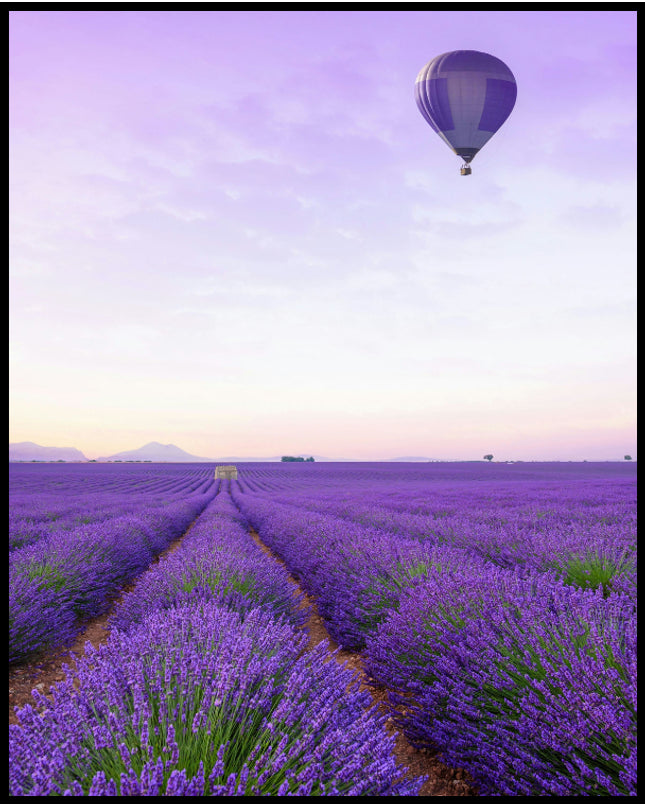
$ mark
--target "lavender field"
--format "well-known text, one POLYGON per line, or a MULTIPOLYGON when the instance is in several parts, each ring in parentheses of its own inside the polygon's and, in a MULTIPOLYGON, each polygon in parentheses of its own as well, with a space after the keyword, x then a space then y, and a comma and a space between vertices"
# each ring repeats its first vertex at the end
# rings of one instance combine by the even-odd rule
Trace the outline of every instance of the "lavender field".
POLYGON ((240 463, 238 481, 214 480, 212 464, 10 464, 10 662, 22 665, 72 641, 88 619, 107 610, 126 581, 133 584, 111 614, 109 640, 85 653, 63 680, 19 710, 19 723, 10 726, 10 783, 13 796, 321 796, 414 797, 423 780, 402 774, 384 720, 350 671, 329 661, 324 645, 307 651, 305 594, 312 597, 330 635, 342 647, 360 654, 371 683, 387 690, 388 716, 414 746, 434 752, 449 765, 466 771, 480 797, 627 797, 636 795, 636 464, 591 463, 240 463), (183 534, 175 549, 155 564, 152 560, 183 534))

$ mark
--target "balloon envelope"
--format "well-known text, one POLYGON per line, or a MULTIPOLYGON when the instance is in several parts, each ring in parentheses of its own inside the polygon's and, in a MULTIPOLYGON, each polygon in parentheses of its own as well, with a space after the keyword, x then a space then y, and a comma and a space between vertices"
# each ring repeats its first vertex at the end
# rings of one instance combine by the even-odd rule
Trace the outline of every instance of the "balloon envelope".
POLYGON ((458 50, 437 56, 422 68, 416 79, 415 96, 417 104, 424 118, 453 151, 469 163, 477 153, 501 126, 510 114, 516 101, 517 89, 515 79, 510 69, 499 59, 489 54, 471 50, 458 50))

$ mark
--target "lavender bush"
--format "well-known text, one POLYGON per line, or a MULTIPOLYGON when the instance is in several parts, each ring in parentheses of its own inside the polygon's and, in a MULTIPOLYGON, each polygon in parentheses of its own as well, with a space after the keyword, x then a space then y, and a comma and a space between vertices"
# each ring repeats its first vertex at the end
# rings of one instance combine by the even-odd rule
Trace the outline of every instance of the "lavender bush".
POLYGON ((552 575, 538 574, 527 577, 492 567, 476 571, 451 572, 440 578, 431 576, 403 594, 398 612, 392 612, 367 644, 367 670, 377 682, 388 687, 397 722, 416 745, 439 749, 446 763, 468 769, 484 796, 635 796, 636 722, 636 645, 634 604, 630 598, 616 594, 604 597, 602 591, 578 589, 564 584, 552 575))
MULTIPOLYGON (((467 483, 469 467, 460 466, 464 477, 458 482, 441 478, 430 484, 437 466, 425 470, 429 478, 424 485, 409 482, 414 468, 406 467, 395 484, 387 488, 377 480, 388 472, 393 476, 397 467, 383 466, 387 471, 373 469, 375 484, 367 488, 359 483, 338 485, 329 492, 330 484, 313 484, 297 490, 272 489, 268 497, 259 486, 254 495, 266 496, 273 504, 283 504, 338 518, 387 533, 394 541, 414 539, 428 546, 445 545, 462 548, 503 568, 526 567, 542 571, 554 569, 569 583, 586 587, 602 586, 605 592, 631 586, 635 576, 636 518, 633 479, 624 479, 623 466, 608 465, 608 479, 588 478, 579 471, 579 464, 568 470, 572 478, 555 486, 556 473, 564 473, 561 464, 543 464, 553 472, 554 480, 542 480, 544 469, 541 463, 533 480, 523 468, 522 476, 511 483, 497 478, 503 474, 517 476, 518 466, 503 466, 489 479, 477 479, 477 487, 467 483)), ((454 477, 455 471, 442 464, 442 474, 454 477)), ((605 464, 591 468, 598 474, 605 464)))
POLYGON ((113 631, 107 644, 97 650, 89 644, 75 671, 68 668, 66 680, 52 688, 51 701, 34 691, 40 709, 27 706, 18 712, 21 724, 10 726, 10 787, 12 796, 46 797, 58 795, 99 797, 140 796, 347 796, 384 797, 417 795, 421 780, 399 783, 402 772, 392 760, 393 741, 383 729, 383 719, 367 708, 370 698, 360 690, 353 674, 330 659, 324 646, 301 656, 306 636, 283 621, 273 621, 264 610, 249 611, 244 618, 211 602, 202 601, 152 614, 128 632, 113 631))
POLYGON ((381 531, 290 506, 278 505, 256 497, 238 494, 235 498, 243 513, 258 530, 263 541, 283 559, 289 569, 301 582, 304 588, 316 598, 319 611, 332 637, 345 648, 359 648, 365 645, 366 637, 397 604, 401 591, 432 569, 436 574, 445 568, 466 566, 473 562, 473 557, 467 552, 449 547, 422 546, 417 541, 400 539, 394 542, 390 535, 381 531))
POLYGON ((140 509, 164 508, 173 503, 194 495, 216 492, 218 483, 213 477, 211 467, 200 465, 191 466, 166 464, 160 473, 159 466, 134 464, 105 465, 29 464, 10 463, 9 485, 10 510, 9 533, 9 550, 33 544, 58 532, 77 529, 85 524, 98 524, 123 515, 136 515, 140 509))
POLYGON ((526 796, 623 796, 635 794, 635 647, 636 559, 634 471, 618 464, 544 464, 489 468, 375 466, 308 469, 294 482, 286 469, 254 468, 234 494, 243 511, 318 600, 333 636, 347 647, 367 640, 368 663, 375 680, 389 688, 398 723, 414 743, 440 749, 449 763, 469 769, 485 795, 526 796), (439 552, 462 553, 463 563, 441 563, 439 552), (413 540, 434 558, 412 548, 413 540))
MULTIPOLYGON (((345 647, 364 647, 369 674, 388 689, 393 719, 415 745, 439 750, 448 764, 468 769, 484 797, 628 797, 636 795, 636 606, 635 465, 612 463, 239 464, 239 480, 225 483, 175 553, 146 573, 116 613, 111 640, 80 663, 79 690, 73 687, 71 670, 49 700, 36 693, 37 703, 20 711, 21 725, 11 729, 11 795, 87 797, 170 796, 414 796, 420 783, 403 784, 378 718, 368 712, 350 676, 327 659, 323 648, 304 655, 298 627, 306 616, 284 569, 259 549, 247 532, 248 521, 317 602, 332 636, 345 647)), ((16 523, 12 568, 22 570, 11 582, 15 632, 25 649, 38 643, 41 624, 52 624, 62 637, 73 634, 77 614, 94 612, 107 595, 88 567, 142 569, 163 528, 133 528, 129 550, 103 555, 103 545, 91 537, 146 508, 149 519, 184 500, 213 495, 212 468, 159 467, 59 468, 24 468, 12 474, 12 511, 16 523), (88 538, 73 551, 54 551, 77 533, 88 538), (86 575, 90 589, 76 588, 86 575)))
POLYGON ((126 581, 143 571, 157 554, 184 531, 212 497, 208 494, 191 497, 163 508, 154 508, 147 512, 141 507, 137 516, 125 516, 111 519, 103 524, 90 524, 76 530, 57 532, 33 545, 16 550, 10 555, 9 574, 9 622, 10 664, 27 659, 45 648, 69 642, 82 627, 82 620, 104 611, 112 594, 126 581))
POLYGON ((303 607, 303 599, 282 568, 262 551, 252 538, 242 516, 227 492, 221 492, 203 512, 177 550, 141 576, 132 592, 125 595, 111 620, 113 626, 124 629, 144 618, 147 614, 195 600, 214 600, 242 614, 261 605, 275 617, 283 617, 297 625, 304 625, 309 612, 303 607))

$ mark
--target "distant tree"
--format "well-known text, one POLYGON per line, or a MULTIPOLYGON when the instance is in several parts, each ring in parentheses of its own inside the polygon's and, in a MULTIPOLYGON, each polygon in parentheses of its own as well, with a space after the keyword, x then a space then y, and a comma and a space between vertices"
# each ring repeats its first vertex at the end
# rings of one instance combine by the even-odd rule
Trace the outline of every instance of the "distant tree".
POLYGON ((631 461, 632 459, 633 458, 629 455, 627 453, 624 457, 624 460, 631 461))
POLYGON ((304 458, 302 457, 288 456, 282 456, 281 459, 282 462, 304 462, 304 458))
POLYGON ((310 456, 309 458, 304 461, 308 462, 315 462, 315 460, 313 456, 310 456))
POLYGON ((495 455, 489 454, 483 456, 483 458, 490 462, 493 460, 493 456, 495 455))

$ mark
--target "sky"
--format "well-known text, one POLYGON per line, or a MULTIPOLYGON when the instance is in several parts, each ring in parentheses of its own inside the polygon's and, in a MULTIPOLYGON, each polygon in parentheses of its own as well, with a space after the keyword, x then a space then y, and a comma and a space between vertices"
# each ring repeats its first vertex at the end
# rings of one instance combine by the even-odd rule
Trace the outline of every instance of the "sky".
POLYGON ((367 460, 416 455, 446 459, 603 460, 635 456, 636 138, 636 11, 241 10, 227 11, 10 11, 10 441, 77 447, 90 459, 152 442, 172 443, 197 456, 266 456, 301 453, 367 460), (461 161, 425 122, 414 102, 414 83, 420 68, 440 53, 460 49, 482 50, 504 60, 516 77, 518 96, 512 115, 473 160, 471 177, 460 176, 461 161))

